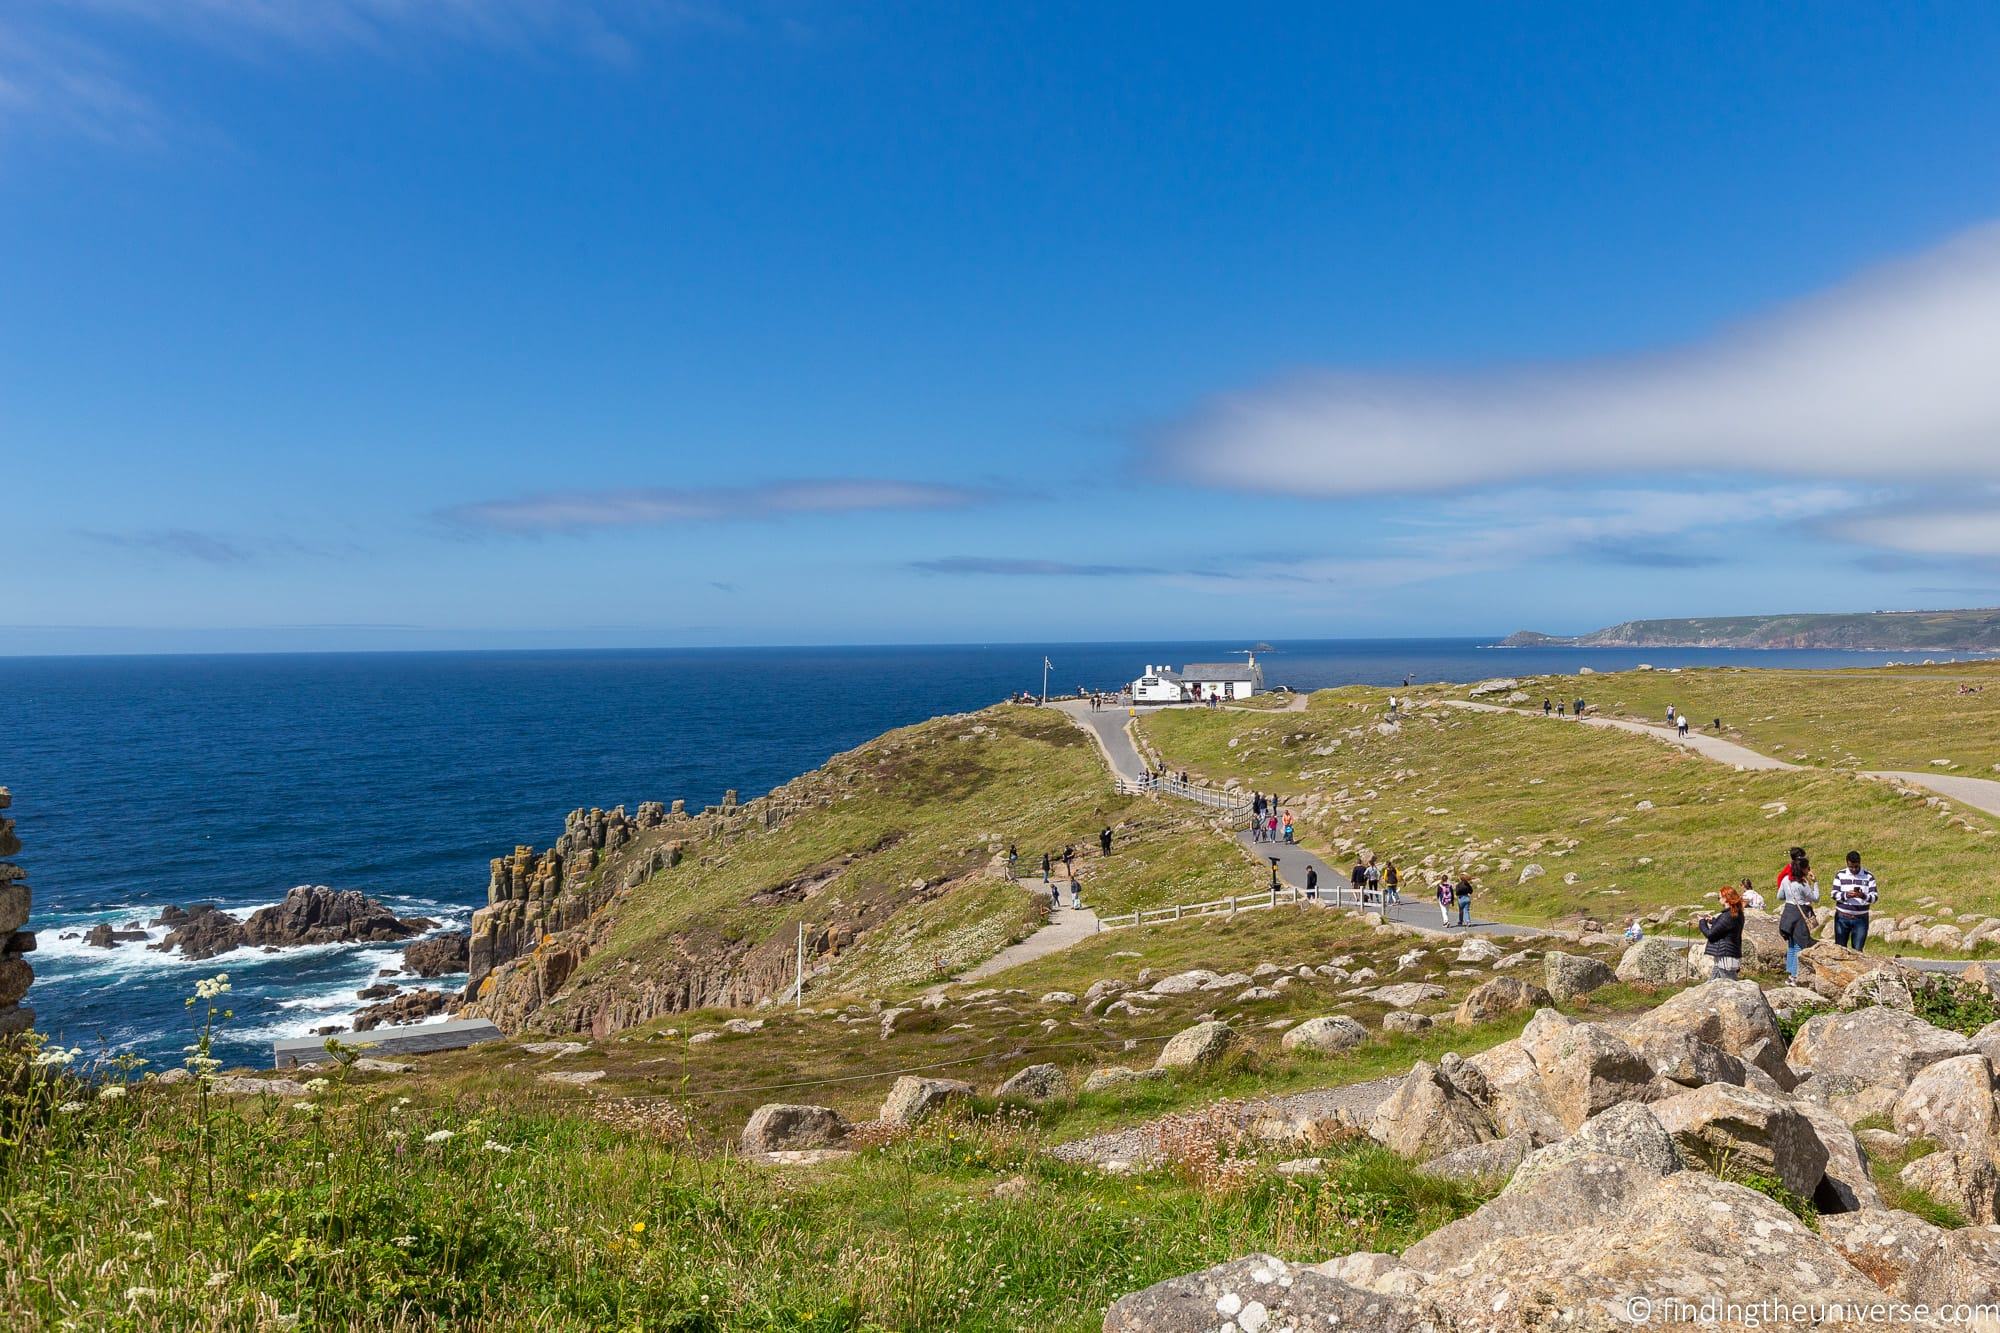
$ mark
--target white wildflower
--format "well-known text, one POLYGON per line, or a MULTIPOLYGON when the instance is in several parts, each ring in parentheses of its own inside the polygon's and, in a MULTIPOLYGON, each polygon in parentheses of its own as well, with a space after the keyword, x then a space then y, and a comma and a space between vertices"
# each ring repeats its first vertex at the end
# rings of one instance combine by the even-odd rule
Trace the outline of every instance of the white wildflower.
POLYGON ((70 1114, 82 1111, 86 1107, 83 1102, 71 1100, 62 1103, 56 1108, 59 1113, 70 1114))
POLYGON ((141 1286, 133 1286, 127 1288, 124 1294, 127 1302, 134 1303, 154 1297, 157 1293, 155 1289, 141 1286))
POLYGON ((308 1116, 316 1115, 320 1108, 315 1104, 309 1101, 300 1101, 292 1104, 292 1109, 308 1116))
POLYGON ((123 1084, 110 1084, 101 1089, 98 1095, 99 1101, 115 1101, 125 1097, 127 1090, 123 1084))
POLYGON ((36 1053, 33 1059, 33 1064, 38 1067, 60 1067, 70 1065, 80 1053, 80 1048, 64 1048, 60 1046, 50 1046, 36 1053))
POLYGON ((218 973, 212 978, 198 980, 195 984, 195 994, 198 999, 211 1000, 230 990, 227 973, 218 973))
POLYGON ((485 1151, 506 1155, 512 1153, 513 1148, 489 1138, 481 1145, 485 1151))
POLYGON ((386 1136, 390 1141, 397 1142, 402 1142, 406 1140, 408 1136, 406 1131, 399 1129, 392 1129, 386 1132, 386 1136))
POLYGON ((226 1271, 219 1271, 210 1274, 203 1285, 212 1289, 225 1285, 230 1280, 230 1274, 226 1271))
POLYGON ((317 1094, 324 1091, 331 1086, 328 1080, 322 1077, 315 1077, 305 1082, 304 1087, 308 1093, 317 1094))
POLYGON ((440 1144, 448 1142, 455 1137, 455 1133, 447 1129, 438 1129, 426 1135, 423 1142, 427 1144, 440 1144))

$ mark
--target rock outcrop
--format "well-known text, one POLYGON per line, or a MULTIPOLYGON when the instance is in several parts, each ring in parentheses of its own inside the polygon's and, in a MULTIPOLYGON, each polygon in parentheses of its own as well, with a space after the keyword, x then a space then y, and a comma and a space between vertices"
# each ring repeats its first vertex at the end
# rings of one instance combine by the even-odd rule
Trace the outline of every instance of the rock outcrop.
POLYGON ((467 971, 470 936, 468 932, 458 932, 419 939, 406 946, 403 957, 405 969, 417 977, 428 978, 458 974, 467 971))
MULTIPOLYGON (((21 850, 13 819, 0 813, 0 1038, 22 1031, 32 1025, 34 1012, 23 1004, 34 974, 24 955, 33 950, 36 937, 24 928, 30 915, 31 892, 23 870, 9 859, 21 850)), ((11 807, 11 792, 0 786, 0 812, 11 807)))
POLYGON ((172 927, 165 939, 150 947, 163 952, 179 951, 190 960, 204 960, 247 946, 279 948, 328 943, 389 942, 408 939, 436 926, 436 922, 421 918, 398 918, 378 901, 356 890, 336 890, 323 885, 294 887, 279 904, 259 909, 242 922, 210 903, 166 908, 157 921, 172 927))
POLYGON ((411 990, 360 1010, 355 1016, 352 1025, 354 1031, 366 1031, 382 1026, 394 1026, 418 1023, 447 1011, 454 1002, 454 996, 448 992, 435 990, 411 990))

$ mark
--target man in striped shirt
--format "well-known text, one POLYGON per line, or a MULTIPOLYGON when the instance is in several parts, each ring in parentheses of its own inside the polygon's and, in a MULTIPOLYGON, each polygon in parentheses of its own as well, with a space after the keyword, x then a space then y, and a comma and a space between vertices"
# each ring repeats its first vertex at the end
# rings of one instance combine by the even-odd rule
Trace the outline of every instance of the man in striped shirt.
POLYGON ((1846 866, 1835 876, 1832 894, 1835 911, 1835 944, 1864 952, 1870 919, 1870 910, 1878 897, 1876 880, 1872 873, 1862 867, 1860 854, 1851 850, 1846 857, 1846 866))

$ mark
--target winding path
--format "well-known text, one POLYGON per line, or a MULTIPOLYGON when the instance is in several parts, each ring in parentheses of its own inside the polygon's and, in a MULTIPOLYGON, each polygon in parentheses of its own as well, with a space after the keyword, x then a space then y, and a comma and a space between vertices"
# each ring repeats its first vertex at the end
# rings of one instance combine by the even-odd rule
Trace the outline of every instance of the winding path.
MULTIPOLYGON (((1786 761, 1728 740, 1692 731, 1684 738, 1668 727, 1627 718, 1586 716, 1580 720, 1584 726, 1619 729, 1697 752, 1719 762, 1754 771, 1804 771, 1811 767, 1786 761)), ((1857 776, 1896 781, 1924 788, 1988 814, 2000 816, 2000 781, 1962 776, 1895 770, 1860 771, 1857 776)), ((1541 716, 1555 722, 1576 722, 1580 719, 1562 715, 1551 718, 1528 709, 1463 700, 1443 700, 1447 706, 1474 711, 1501 713, 1530 717, 1541 716)), ((1827 772, 1849 772, 1841 769, 1816 769, 1827 772)))
MULTIPOLYGON (((1098 917, 1090 908, 1073 909, 1066 906, 1050 912, 1047 923, 1022 940, 1000 951, 955 979, 960 982, 976 981, 1069 947, 1099 933, 1098 917)), ((1023 888, 1035 893, 1038 898, 1045 898, 1040 879, 1019 880, 1023 888)), ((1057 881, 1063 888, 1063 902, 1069 902, 1067 881, 1057 881)))

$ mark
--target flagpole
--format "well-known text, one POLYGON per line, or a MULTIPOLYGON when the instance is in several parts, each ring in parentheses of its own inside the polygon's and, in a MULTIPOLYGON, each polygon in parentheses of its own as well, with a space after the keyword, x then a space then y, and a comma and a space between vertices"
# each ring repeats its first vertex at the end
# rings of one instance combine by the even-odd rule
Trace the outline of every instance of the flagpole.
POLYGON ((1052 664, 1045 654, 1044 662, 1041 701, 1044 706, 1047 702, 1047 692, 1048 674, 1052 664))

